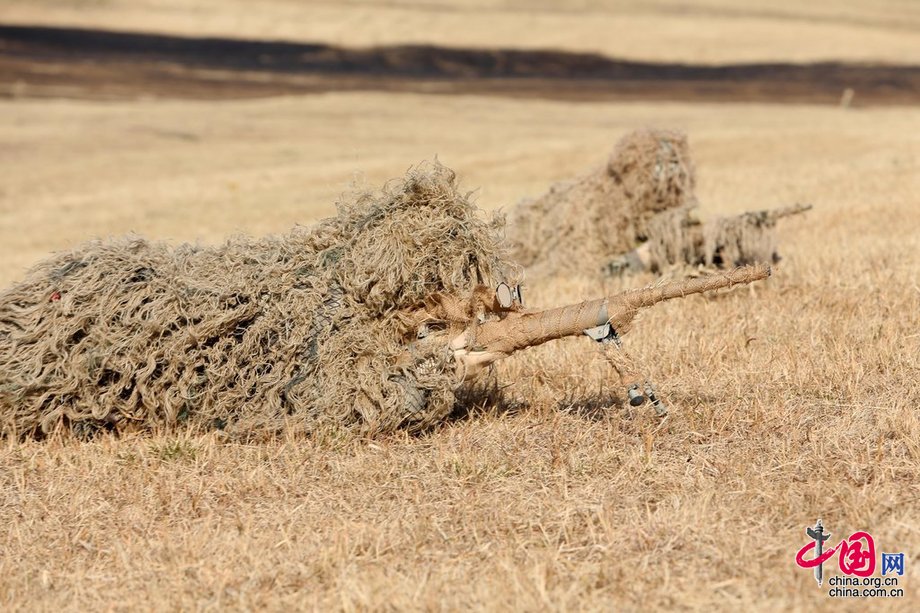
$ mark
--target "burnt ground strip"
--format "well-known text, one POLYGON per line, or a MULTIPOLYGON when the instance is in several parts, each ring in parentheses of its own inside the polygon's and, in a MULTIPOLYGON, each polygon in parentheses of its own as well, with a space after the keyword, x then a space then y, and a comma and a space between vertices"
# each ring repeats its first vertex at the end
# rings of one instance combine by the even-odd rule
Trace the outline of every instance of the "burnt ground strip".
POLYGON ((318 44, 187 37, 87 29, 0 25, 0 96, 53 97, 108 99, 159 97, 203 99, 242 98, 337 91, 404 91, 455 94, 479 94, 583 100, 651 100, 839 103, 845 89, 855 90, 855 105, 920 103, 920 67, 845 63, 696 65, 623 61, 599 55, 541 50, 491 49, 465 49, 415 45, 362 48, 348 48, 318 44))

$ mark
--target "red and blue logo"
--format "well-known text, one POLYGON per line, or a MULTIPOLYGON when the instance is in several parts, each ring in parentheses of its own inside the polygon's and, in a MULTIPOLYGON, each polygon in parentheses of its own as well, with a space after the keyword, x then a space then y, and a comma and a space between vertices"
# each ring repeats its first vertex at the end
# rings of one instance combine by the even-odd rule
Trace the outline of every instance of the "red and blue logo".
POLYGON ((836 554, 841 577, 832 577, 830 581, 831 588, 829 595, 836 597, 862 597, 871 596, 898 597, 903 595, 903 589, 898 588, 898 577, 903 576, 905 569, 905 553, 881 553, 881 577, 874 577, 878 560, 875 541, 871 534, 865 531, 854 532, 834 546, 825 549, 825 543, 830 539, 831 533, 826 532, 822 520, 818 519, 814 527, 806 527, 805 531, 810 541, 797 552, 795 560, 799 567, 813 570, 814 577, 820 587, 824 581, 824 563, 830 561, 836 554))

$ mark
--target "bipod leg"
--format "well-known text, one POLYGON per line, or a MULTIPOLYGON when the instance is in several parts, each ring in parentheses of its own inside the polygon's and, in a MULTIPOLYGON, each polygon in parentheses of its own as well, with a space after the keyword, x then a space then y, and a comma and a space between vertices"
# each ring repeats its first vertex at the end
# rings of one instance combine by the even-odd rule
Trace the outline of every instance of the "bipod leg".
POLYGON ((657 416, 662 417, 666 416, 668 414, 668 410, 666 406, 657 396, 653 387, 650 381, 646 380, 645 383, 645 393, 651 402, 657 416))
POLYGON ((623 349, 619 336, 609 323, 600 326, 585 330, 585 334, 600 344, 602 352, 607 362, 617 372, 621 384, 626 388, 629 404, 634 407, 642 405, 646 401, 646 396, 641 386, 641 378, 638 374, 633 361, 623 349))
POLYGON ((608 364, 613 367, 619 377, 621 385, 626 388, 629 404, 635 408, 644 404, 646 397, 641 386, 641 378, 636 371, 633 360, 628 355, 620 346, 611 343, 602 345, 602 352, 608 364))

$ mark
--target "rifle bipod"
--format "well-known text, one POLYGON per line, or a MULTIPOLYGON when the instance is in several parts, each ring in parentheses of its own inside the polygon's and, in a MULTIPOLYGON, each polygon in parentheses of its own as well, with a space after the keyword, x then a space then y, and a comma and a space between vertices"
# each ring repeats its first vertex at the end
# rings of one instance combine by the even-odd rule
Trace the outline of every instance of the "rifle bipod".
POLYGON ((657 416, 662 417, 666 416, 668 411, 663 402, 657 397, 654 387, 650 381, 646 380, 641 385, 632 360, 622 347, 622 341, 614 328, 608 323, 584 330, 585 334, 600 344, 605 360, 612 366, 619 376, 621 383, 627 389, 627 396, 630 406, 637 407, 645 403, 646 399, 650 401, 657 416))

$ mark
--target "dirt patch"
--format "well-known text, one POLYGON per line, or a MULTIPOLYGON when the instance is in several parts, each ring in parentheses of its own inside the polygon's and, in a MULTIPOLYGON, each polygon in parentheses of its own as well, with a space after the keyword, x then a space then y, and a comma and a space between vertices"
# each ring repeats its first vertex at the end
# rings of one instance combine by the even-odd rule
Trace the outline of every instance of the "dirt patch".
POLYGON ((0 26, 0 94, 8 96, 95 98, 110 99, 152 96, 183 98, 239 98, 338 91, 367 90, 484 94, 581 100, 634 99, 839 103, 844 90, 854 90, 853 104, 912 104, 920 100, 920 67, 840 63, 696 65, 622 61, 595 54, 513 49, 468 49, 413 45, 361 48, 317 44, 213 38, 196 38, 129 32, 35 26, 0 26))

